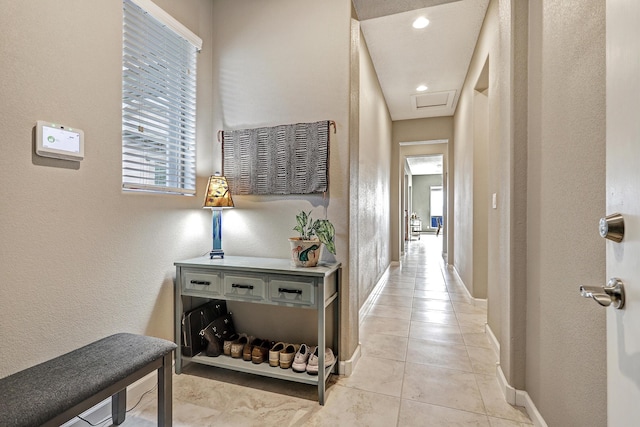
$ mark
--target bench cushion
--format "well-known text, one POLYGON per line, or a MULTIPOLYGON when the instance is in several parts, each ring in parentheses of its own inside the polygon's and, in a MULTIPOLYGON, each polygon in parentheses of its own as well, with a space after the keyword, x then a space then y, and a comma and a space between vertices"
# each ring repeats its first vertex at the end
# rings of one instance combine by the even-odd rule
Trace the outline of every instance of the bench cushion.
POLYGON ((50 360, 16 373, 0 380, 0 426, 39 425, 82 402, 108 387, 113 385, 159 358, 174 350, 177 346, 172 342, 157 338, 125 333, 119 333, 100 340, 50 360))

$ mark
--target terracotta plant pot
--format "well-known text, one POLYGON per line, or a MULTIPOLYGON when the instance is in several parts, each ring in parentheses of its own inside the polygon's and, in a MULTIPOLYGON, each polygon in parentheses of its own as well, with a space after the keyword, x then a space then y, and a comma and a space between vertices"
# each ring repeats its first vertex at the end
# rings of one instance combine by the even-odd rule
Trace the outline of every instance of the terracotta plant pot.
POLYGON ((291 245, 291 253, 292 259, 295 265, 301 267, 312 267, 316 266, 321 256, 322 244, 318 239, 310 240, 304 240, 298 237, 293 237, 288 239, 291 245))

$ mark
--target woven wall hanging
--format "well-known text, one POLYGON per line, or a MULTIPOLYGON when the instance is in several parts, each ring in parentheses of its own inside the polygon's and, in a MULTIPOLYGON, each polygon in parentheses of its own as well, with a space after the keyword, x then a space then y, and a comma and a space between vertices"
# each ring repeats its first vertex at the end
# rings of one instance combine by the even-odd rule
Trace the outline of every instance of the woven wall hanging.
POLYGON ((223 150, 223 172, 229 183, 231 193, 235 195, 274 195, 322 193, 328 191, 329 163, 329 128, 335 122, 329 121, 320 121, 313 123, 304 123, 222 132, 223 150))

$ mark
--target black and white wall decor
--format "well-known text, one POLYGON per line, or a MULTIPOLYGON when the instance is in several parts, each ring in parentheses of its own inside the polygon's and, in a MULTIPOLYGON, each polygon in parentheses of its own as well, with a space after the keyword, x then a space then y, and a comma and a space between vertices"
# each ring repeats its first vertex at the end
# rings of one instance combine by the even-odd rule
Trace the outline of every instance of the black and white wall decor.
POLYGON ((223 172, 229 183, 231 193, 235 195, 277 195, 323 193, 328 190, 329 163, 329 127, 336 124, 331 121, 320 121, 313 123, 302 123, 250 129, 227 131, 222 131, 223 151, 223 172))

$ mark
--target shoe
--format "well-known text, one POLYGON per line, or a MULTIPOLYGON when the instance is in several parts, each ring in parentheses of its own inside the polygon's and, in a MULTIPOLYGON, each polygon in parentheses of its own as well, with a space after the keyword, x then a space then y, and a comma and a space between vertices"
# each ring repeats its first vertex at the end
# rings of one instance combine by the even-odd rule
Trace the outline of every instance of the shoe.
POLYGON ((234 334, 224 340, 223 345, 223 353, 228 356, 232 355, 231 354, 231 347, 233 343, 237 342, 240 337, 240 335, 238 334, 234 334))
MULTIPOLYGON (((318 355, 319 351, 317 346, 314 350, 310 356, 308 362, 306 370, 309 375, 318 375, 318 365, 319 359, 318 355)), ((324 358, 325 368, 329 367, 335 362, 335 358, 333 353, 330 348, 325 348, 324 358)))
POLYGON ((268 340, 262 340, 262 342, 258 345, 253 346, 251 357, 251 361, 255 364, 260 364, 267 360, 268 360, 270 348, 274 345, 268 340))
POLYGON ((243 358, 243 350, 245 346, 252 341, 253 341, 254 337, 249 337, 245 334, 241 334, 240 338, 235 342, 231 344, 230 352, 232 358, 243 358))
POLYGON ((253 347, 261 344, 263 340, 262 340, 258 338, 254 338, 254 339, 247 342, 243 348, 243 360, 247 361, 251 361, 252 359, 252 353, 253 347))
POLYGON ((284 349, 280 353, 280 357, 279 362, 281 369, 287 369, 291 367, 294 357, 298 350, 300 346, 297 344, 287 344, 284 349))
POLYGON ((306 344, 302 344, 298 350, 295 355, 293 360, 292 367, 293 371, 301 373, 306 371, 307 363, 309 356, 309 349, 306 344))
POLYGON ((285 348, 286 344, 283 342, 277 342, 269 351, 269 364, 270 366, 275 367, 279 366, 280 362, 280 354, 285 348))

